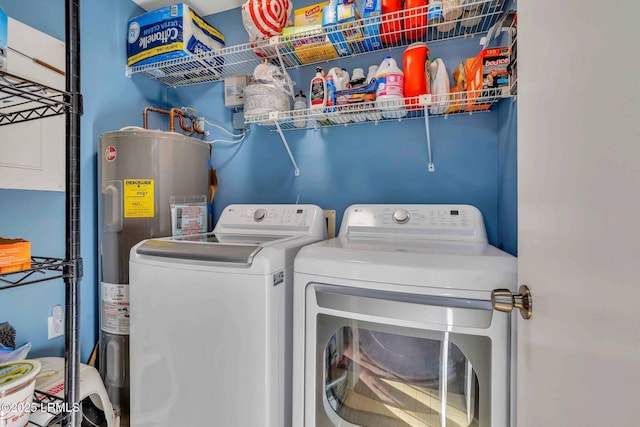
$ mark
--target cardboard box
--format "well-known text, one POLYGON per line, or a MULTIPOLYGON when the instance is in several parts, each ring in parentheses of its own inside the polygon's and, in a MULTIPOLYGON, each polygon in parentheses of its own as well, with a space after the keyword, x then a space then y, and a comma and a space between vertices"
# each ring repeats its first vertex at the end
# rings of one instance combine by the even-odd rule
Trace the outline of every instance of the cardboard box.
POLYGON ((6 70, 7 45, 7 37, 8 17, 0 7, 0 70, 6 70))
POLYGON ((364 0, 362 6, 363 26, 362 28, 364 39, 363 43, 366 51, 371 51, 381 49, 383 46, 380 36, 381 8, 381 0, 364 0))
POLYGON ((325 6, 329 5, 328 1, 318 3, 305 7, 294 10, 294 26, 311 25, 317 25, 322 23, 322 11, 325 6))
POLYGON ((510 62, 510 47, 498 47, 483 50, 478 54, 469 69, 466 78, 468 87, 467 104, 467 111, 488 110, 491 104, 484 103, 476 98, 482 96, 494 96, 499 92, 499 88, 506 86, 508 87, 510 83, 508 69, 510 62))
POLYGON ((31 268, 31 259, 30 242, 20 239, 5 239, 0 237, 0 274, 14 272, 31 268))
POLYGON ((283 38, 293 49, 296 56, 302 64, 305 64, 322 60, 328 60, 337 58, 338 54, 336 50, 325 34, 320 24, 316 25, 307 25, 301 26, 285 27, 282 34, 283 38))
MULTIPOLYGON (((213 51, 224 47, 224 35, 206 22, 185 4, 180 3, 164 7, 144 14, 128 21, 127 46, 127 66, 142 65, 213 51)), ((222 65, 223 59, 217 58, 213 61, 207 61, 207 65, 222 65)))
POLYGON ((324 6, 323 10, 322 19, 322 26, 328 38, 331 42, 336 50, 339 56, 347 56, 352 54, 351 50, 342 32, 338 29, 337 22, 337 7, 324 6))
POLYGON ((356 21, 360 19, 359 12, 354 3, 350 3, 346 4, 338 4, 337 9, 337 20, 338 28, 342 33, 344 40, 350 44, 352 50, 357 51, 362 51, 362 49, 358 49, 355 43, 362 42, 364 37, 363 34, 362 29, 356 21))

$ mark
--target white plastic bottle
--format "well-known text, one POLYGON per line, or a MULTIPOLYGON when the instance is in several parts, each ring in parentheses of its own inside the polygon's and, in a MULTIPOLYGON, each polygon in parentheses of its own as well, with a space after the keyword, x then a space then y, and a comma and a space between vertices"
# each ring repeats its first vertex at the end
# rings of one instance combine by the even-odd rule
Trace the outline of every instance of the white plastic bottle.
MULTIPOLYGON (((353 70, 351 79, 348 86, 352 89, 360 88, 365 87, 367 83, 363 68, 354 68, 353 70)), ((350 114, 350 120, 353 122, 363 122, 367 120, 367 114, 363 112, 356 112, 361 111, 364 107, 354 103, 353 108, 357 111, 350 114)))
MULTIPOLYGON (((366 79, 367 84, 371 84, 376 78, 377 71, 379 67, 378 65, 371 65, 368 69, 368 73, 366 79)), ((373 121, 378 121, 382 119, 382 115, 376 110, 373 110, 367 114, 367 119, 373 121)))
POLYGON ((376 104, 382 111, 383 118, 402 118, 408 114, 404 106, 404 73, 398 66, 395 60, 390 57, 385 57, 379 67, 376 74, 376 104))
POLYGON ((366 79, 367 83, 371 83, 372 80, 375 79, 379 66, 377 65, 370 65, 368 69, 368 73, 366 77, 366 79))
MULTIPOLYGON (((334 67, 329 70, 327 77, 327 83, 330 76, 333 80, 333 83, 335 87, 335 92, 342 91, 346 89, 349 82, 349 73, 345 69, 338 67, 334 67)), ((349 119, 348 115, 343 113, 340 108, 335 108, 333 109, 335 113, 331 115, 331 120, 336 123, 347 123, 349 119)), ((327 89, 328 97, 330 94, 329 85, 327 85, 327 89)), ((334 107, 335 107, 335 93, 334 94, 334 107)), ((329 101, 329 97, 327 99, 327 104, 329 101)))
POLYGON ((337 67, 333 67, 328 72, 327 76, 332 76, 334 83, 336 87, 336 91, 341 91, 346 89, 349 81, 349 73, 345 69, 337 67))
POLYGON ((299 93, 295 96, 294 101, 294 114, 293 112, 294 118, 293 123, 295 127, 300 128, 304 128, 306 125, 306 114, 304 110, 307 108, 307 99, 303 92, 299 90, 299 93))

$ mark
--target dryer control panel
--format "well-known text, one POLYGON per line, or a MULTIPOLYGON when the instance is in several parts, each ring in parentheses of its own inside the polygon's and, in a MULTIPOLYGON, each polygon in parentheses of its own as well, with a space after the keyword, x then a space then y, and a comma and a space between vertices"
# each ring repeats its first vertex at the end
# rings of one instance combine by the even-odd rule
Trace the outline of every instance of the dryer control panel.
POLYGON ((319 207, 314 205, 229 205, 222 213, 214 229, 216 233, 244 231, 257 232, 263 231, 271 233, 275 230, 281 233, 286 233, 294 235, 304 235, 308 234, 317 235, 320 229, 326 230, 323 210, 319 207))
POLYGON ((431 205, 427 204, 397 205, 377 205, 353 205, 345 211, 340 232, 340 236, 355 235, 365 235, 380 236, 385 234, 396 235, 401 235, 405 238, 430 238, 442 240, 459 240, 479 242, 487 242, 486 232, 481 212, 472 205, 431 205))

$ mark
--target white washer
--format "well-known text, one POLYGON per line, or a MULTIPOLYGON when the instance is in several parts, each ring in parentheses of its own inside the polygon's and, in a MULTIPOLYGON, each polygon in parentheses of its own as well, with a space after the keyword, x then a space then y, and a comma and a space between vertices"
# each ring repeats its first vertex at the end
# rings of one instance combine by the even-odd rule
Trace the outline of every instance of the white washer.
POLYGON ((131 360, 131 423, 135 426, 186 426, 216 425, 232 427, 291 427, 291 357, 293 260, 300 247, 327 238, 323 209, 313 205, 230 205, 223 212, 213 232, 207 234, 146 240, 133 247, 130 254, 131 360))
POLYGON ((482 216, 479 210, 469 205, 355 205, 346 209, 338 238, 307 246, 298 253, 294 265, 294 354, 293 425, 300 427, 454 426, 507 427, 511 425, 512 378, 510 371, 515 323, 508 314, 492 311, 492 290, 503 287, 515 292, 517 281, 516 258, 488 244, 482 216))

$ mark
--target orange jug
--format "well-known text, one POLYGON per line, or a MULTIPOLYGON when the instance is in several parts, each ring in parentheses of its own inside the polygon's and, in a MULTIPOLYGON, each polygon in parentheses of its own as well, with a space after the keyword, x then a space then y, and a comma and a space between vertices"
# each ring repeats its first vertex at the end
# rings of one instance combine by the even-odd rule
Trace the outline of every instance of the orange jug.
POLYGON ((429 50, 426 44, 422 42, 417 42, 410 45, 403 53, 404 87, 405 104, 409 110, 418 109, 418 101, 417 96, 430 93, 430 61, 429 50))
POLYGON ((405 38, 409 41, 421 40, 425 37, 427 24, 427 0, 405 0, 405 16, 404 20, 405 38))
POLYGON ((381 21, 381 37, 383 42, 387 45, 393 45, 399 43, 402 38, 402 0, 382 0, 381 5, 382 16, 381 21))

